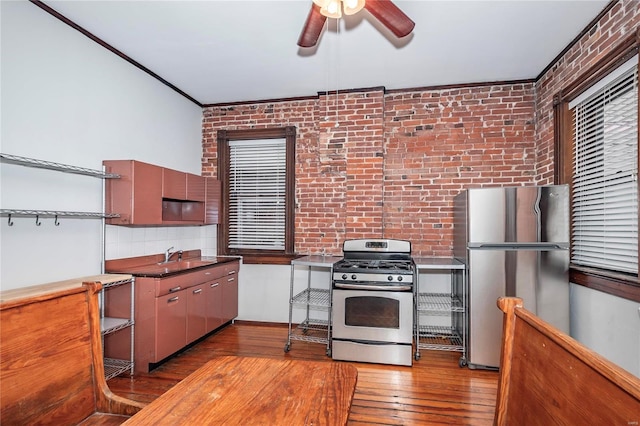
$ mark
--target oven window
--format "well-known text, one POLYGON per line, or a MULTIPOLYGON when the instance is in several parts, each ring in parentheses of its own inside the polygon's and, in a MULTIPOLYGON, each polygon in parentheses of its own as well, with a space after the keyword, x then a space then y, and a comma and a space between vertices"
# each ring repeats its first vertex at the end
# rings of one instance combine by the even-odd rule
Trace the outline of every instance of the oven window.
POLYGON ((386 297, 366 296, 358 296, 354 297, 347 297, 345 301, 345 325, 350 326, 369 327, 395 329, 399 329, 400 325, 400 301, 386 297))

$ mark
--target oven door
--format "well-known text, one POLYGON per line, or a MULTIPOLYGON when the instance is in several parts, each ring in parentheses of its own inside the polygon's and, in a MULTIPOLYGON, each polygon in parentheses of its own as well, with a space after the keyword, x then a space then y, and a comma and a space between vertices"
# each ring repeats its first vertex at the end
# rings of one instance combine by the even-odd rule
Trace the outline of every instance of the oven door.
POLYGON ((351 290, 333 289, 332 322, 332 338, 368 342, 412 343, 413 325, 413 292, 351 290))

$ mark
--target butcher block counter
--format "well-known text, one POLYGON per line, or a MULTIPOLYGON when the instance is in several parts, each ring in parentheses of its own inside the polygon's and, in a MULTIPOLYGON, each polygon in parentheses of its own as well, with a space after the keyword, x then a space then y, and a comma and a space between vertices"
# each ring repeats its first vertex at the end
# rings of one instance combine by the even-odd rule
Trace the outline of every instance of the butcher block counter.
POLYGON ((139 414, 126 421, 123 425, 213 425, 346 425, 357 381, 357 369, 349 363, 224 356, 213 359, 141 410, 139 414))

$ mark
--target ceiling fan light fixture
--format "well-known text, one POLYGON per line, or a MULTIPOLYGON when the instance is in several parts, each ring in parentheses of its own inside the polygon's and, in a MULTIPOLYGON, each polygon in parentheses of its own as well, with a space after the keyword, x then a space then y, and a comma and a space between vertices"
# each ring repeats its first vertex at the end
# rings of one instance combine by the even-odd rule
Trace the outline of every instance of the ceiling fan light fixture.
POLYGON ((342 0, 345 15, 352 15, 358 12, 364 8, 365 4, 365 0, 342 0))
POLYGON ((323 6, 321 6, 320 13, 325 16, 329 18, 338 19, 342 17, 342 9, 341 0, 325 0, 323 6))

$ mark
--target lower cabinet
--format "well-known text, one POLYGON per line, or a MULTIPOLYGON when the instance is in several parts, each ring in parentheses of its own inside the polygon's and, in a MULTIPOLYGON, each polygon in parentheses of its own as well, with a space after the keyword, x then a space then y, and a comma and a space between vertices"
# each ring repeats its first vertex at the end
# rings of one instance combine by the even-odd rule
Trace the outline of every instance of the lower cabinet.
POLYGON ((163 278, 136 277, 135 315, 136 319, 135 346, 135 372, 148 372, 150 364, 158 363, 193 342, 237 317, 238 311, 238 281, 239 261, 234 261, 163 278))
POLYGON ((206 284, 196 286, 186 289, 187 297, 186 330, 186 344, 192 343, 207 333, 207 328, 206 324, 207 318, 207 303, 205 290, 206 284))
POLYGON ((187 290, 183 290, 178 292, 169 294, 156 298, 155 329, 156 329, 155 348, 155 362, 165 358, 183 347, 187 344, 186 336, 187 312, 187 290))
POLYGON ((237 317, 238 313, 238 290, 237 271, 228 271, 226 276, 222 278, 222 298, 223 302, 222 311, 222 321, 225 323, 237 317))
POLYGON ((226 321, 223 320, 223 304, 222 287, 219 278, 209 283, 205 286, 206 310, 206 331, 210 332, 223 325, 226 321))

